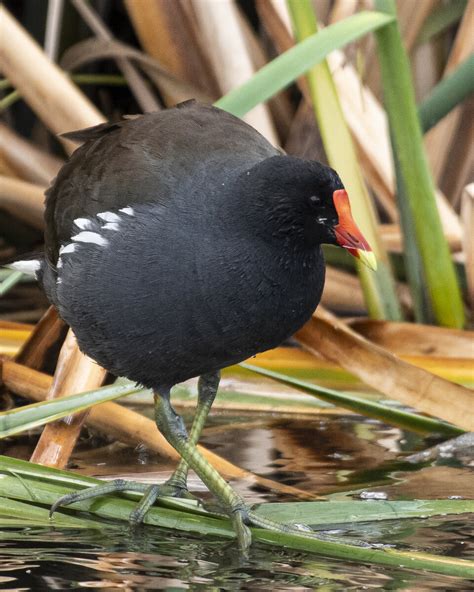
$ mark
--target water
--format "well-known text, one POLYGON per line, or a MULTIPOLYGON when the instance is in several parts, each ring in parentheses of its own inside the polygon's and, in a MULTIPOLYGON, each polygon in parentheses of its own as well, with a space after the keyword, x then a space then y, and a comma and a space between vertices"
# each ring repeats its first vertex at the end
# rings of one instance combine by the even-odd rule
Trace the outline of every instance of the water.
MULTIPOLYGON (((250 560, 244 561, 236 554, 235 544, 174 533, 151 527, 143 527, 133 535, 125 525, 106 524, 102 530, 56 530, 41 528, 9 529, 0 533, 0 590, 82 590, 87 589, 136 591, 147 590, 320 590, 324 591, 355 590, 469 590, 472 583, 459 578, 389 567, 368 566, 258 545, 253 545, 250 560)), ((282 483, 338 499, 359 499, 367 494, 395 499, 474 497, 472 470, 454 457, 421 466, 403 462, 403 456, 435 443, 374 421, 352 416, 323 415, 310 418, 291 418, 216 414, 210 420, 202 443, 236 463, 282 483)), ((435 518, 334 526, 333 536, 361 539, 368 542, 470 559, 474 559, 473 528, 462 515, 435 518)), ((133 449, 92 436, 82 441, 72 460, 75 469, 84 474, 163 480, 173 467, 140 447, 133 449)), ((288 501, 289 496, 254 488, 250 483, 240 483, 236 486, 249 502, 288 501)), ((27 459, 36 439, 32 436, 12 440, 2 452, 27 459)), ((199 480, 192 478, 192 489, 202 495, 199 480)))
POLYGON ((0 584, 2 590, 71 590, 93 588, 103 590, 288 590, 395 590, 467 590, 466 582, 455 578, 400 569, 358 565, 255 545, 250 560, 241 562, 236 555, 234 545, 223 546, 221 541, 201 541, 145 528, 139 538, 131 539, 126 529, 111 528, 102 532, 92 531, 81 532, 67 531, 54 533, 35 531, 8 534, 0 549, 0 584))

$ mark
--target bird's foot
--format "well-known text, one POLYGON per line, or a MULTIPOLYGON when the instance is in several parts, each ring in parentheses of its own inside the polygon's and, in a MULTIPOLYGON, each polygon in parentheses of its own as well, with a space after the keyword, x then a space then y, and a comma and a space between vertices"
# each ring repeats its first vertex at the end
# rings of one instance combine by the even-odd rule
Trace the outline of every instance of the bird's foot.
POLYGON ((249 526, 252 526, 276 532, 294 534, 311 538, 318 538, 316 533, 308 526, 300 524, 285 524, 276 522, 260 516, 244 504, 240 504, 231 510, 231 518, 241 552, 247 557, 248 551, 252 541, 252 535, 249 526))
POLYGON ((234 529, 236 533, 239 548, 242 554, 247 557, 249 548, 252 541, 251 531, 247 525, 249 522, 248 510, 244 507, 240 507, 240 508, 233 510, 231 518, 234 529))
POLYGON ((170 497, 184 499, 188 499, 196 501, 200 504, 201 502, 198 498, 189 492, 185 483, 174 482, 172 478, 161 485, 155 484, 147 488, 142 498, 133 511, 130 513, 129 520, 132 526, 139 526, 143 521, 145 516, 158 497, 170 497))
POLYGON ((193 500, 201 503, 201 500, 197 497, 189 492, 187 484, 187 471, 185 475, 178 474, 178 471, 175 471, 171 476, 162 486, 164 493, 160 494, 160 496, 165 496, 177 498, 193 500))
POLYGON ((143 520, 147 512, 158 497, 169 497, 193 499, 200 501, 188 491, 186 485, 175 483, 170 480, 161 485, 150 485, 122 479, 116 479, 106 483, 62 496, 51 507, 49 515, 51 517, 57 509, 74 503, 92 499, 110 494, 129 491, 143 493, 143 497, 131 513, 129 519, 133 526, 140 524, 143 520))

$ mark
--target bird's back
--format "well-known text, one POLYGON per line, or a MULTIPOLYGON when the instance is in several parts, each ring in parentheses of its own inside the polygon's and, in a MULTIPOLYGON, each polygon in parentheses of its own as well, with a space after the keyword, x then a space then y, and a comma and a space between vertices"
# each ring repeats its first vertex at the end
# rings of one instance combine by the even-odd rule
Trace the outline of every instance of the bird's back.
POLYGON ((75 219, 138 204, 154 203, 169 199, 170 195, 187 192, 187 186, 194 187, 201 185, 209 190, 226 181, 228 170, 235 171, 280 153, 254 129, 239 119, 219 109, 189 101, 175 108, 143 115, 115 123, 108 123, 68 134, 68 138, 84 142, 61 170, 47 193, 45 217, 46 221, 45 242, 48 259, 54 264, 61 244, 70 239, 75 219))

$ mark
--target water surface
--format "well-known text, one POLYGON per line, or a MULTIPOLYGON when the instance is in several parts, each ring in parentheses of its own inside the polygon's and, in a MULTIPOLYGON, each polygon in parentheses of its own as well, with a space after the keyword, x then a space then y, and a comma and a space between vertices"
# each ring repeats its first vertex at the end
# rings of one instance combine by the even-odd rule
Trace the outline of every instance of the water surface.
MULTIPOLYGON (((469 590, 472 583, 459 578, 395 568, 363 565, 259 545, 253 545, 250 560, 244 561, 239 557, 234 544, 215 539, 204 539, 145 526, 134 533, 125 525, 105 524, 103 530, 55 530, 47 528, 8 529, 1 532, 0 555, 0 590, 64 590, 87 589, 139 591, 144 590, 320 590, 324 591, 355 590, 469 590)), ((211 417, 202 442, 211 449, 239 465, 285 484, 338 499, 351 499, 381 494, 390 499, 445 499, 451 496, 474 497, 474 479, 471 468, 457 458, 448 458, 423 466, 408 464, 403 456, 437 442, 380 423, 353 415, 294 417, 217 414, 211 417)), ((334 536, 464 558, 474 559, 473 526, 462 516, 445 516, 435 518, 346 525, 328 528, 334 536)), ((167 478, 173 466, 139 446, 134 449, 91 435, 81 440, 70 465, 81 473, 106 477, 123 476, 154 482, 167 478)), ((249 502, 289 501, 289 496, 256 488, 250 483, 240 482, 236 486, 249 502)), ((3 453, 27 459, 37 438, 31 435, 6 442, 3 453)), ((191 484, 193 491, 206 497, 199 479, 192 477, 191 484)))

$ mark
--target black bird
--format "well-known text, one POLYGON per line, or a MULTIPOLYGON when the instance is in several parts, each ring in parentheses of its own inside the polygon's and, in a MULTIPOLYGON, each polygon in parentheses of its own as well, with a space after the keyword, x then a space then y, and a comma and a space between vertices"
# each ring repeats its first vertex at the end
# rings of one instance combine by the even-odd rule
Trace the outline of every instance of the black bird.
POLYGON ((168 483, 145 488, 140 484, 120 481, 62 497, 52 508, 113 491, 134 489, 145 493, 130 519, 137 524, 159 495, 185 495, 188 466, 193 468, 232 518, 242 549, 250 544, 249 524, 283 530, 287 528, 256 516, 197 450, 196 443, 215 396, 221 369, 280 344, 308 320, 320 301, 325 271, 321 243, 340 245, 373 267, 375 256, 352 220, 348 196, 336 171, 320 163, 287 156, 269 144, 257 131, 229 113, 192 101, 167 110, 66 134, 67 138, 84 143, 61 169, 46 197, 45 259, 13 264, 18 269, 33 269, 59 314, 72 327, 81 349, 114 375, 126 377, 154 390, 157 426, 183 459, 168 483), (170 389, 177 383, 199 375, 198 409, 189 437, 183 423, 170 404, 170 389))

